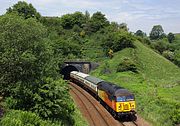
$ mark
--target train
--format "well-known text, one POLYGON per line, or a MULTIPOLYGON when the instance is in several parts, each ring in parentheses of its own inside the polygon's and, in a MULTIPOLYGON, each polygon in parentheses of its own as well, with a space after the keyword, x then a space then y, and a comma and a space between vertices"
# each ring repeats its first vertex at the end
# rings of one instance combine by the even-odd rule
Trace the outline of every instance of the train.
POLYGON ((101 79, 97 78, 81 72, 75 71, 71 71, 70 74, 70 81, 71 81, 79 85, 85 89, 87 89, 103 106, 117 119, 128 118, 134 121, 137 119, 135 113, 136 115, 135 107, 136 109, 135 98, 134 94, 130 92, 126 89, 110 82, 105 81, 101 79))

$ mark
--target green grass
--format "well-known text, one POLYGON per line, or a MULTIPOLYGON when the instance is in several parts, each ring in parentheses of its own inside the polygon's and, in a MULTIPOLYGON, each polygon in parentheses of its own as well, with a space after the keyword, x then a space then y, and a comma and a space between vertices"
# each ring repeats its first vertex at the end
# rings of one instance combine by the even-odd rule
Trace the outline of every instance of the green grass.
POLYGON ((179 121, 180 115, 178 114, 180 105, 180 68, 175 65, 171 62, 144 45, 137 41, 135 43, 136 47, 135 49, 127 48, 116 53, 112 59, 104 58, 100 63, 100 67, 96 70, 92 72, 93 75, 101 78, 108 81, 113 82, 124 87, 128 89, 135 94, 136 98, 137 106, 137 112, 142 116, 149 121, 154 125, 159 125, 157 126, 166 125, 175 125, 175 123, 180 123, 179 121), (139 73, 127 72, 116 72, 117 66, 121 60, 124 56, 130 58, 136 62, 139 73), (102 71, 107 68, 110 72, 109 74, 104 74, 102 71))

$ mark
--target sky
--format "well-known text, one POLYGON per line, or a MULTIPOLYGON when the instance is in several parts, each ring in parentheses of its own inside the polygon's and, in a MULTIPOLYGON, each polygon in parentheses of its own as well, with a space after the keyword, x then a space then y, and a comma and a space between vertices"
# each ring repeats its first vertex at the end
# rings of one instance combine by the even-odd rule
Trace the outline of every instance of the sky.
MULTIPOLYGON (((61 16, 68 13, 73 13, 77 11, 83 12, 83 13, 87 10, 91 15, 96 12, 100 11, 107 16, 105 17, 110 21, 114 21, 120 23, 125 23, 127 24, 130 31, 135 32, 140 29, 148 34, 151 30, 154 25, 162 25, 163 28, 165 33, 173 32, 174 33, 180 33, 180 0, 23 0, 25 1, 32 4, 42 16, 61 16)), ((5 14, 7 8, 11 7, 14 4, 18 2, 18 0, 0 0, 0 15, 5 14)))

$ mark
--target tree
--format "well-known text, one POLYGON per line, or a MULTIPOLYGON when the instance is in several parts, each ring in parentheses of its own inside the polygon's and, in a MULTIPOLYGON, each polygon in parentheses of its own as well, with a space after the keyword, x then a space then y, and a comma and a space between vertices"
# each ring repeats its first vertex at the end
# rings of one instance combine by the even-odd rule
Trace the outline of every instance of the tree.
POLYGON ((105 15, 100 12, 97 12, 93 14, 90 20, 90 25, 92 32, 95 32, 101 29, 102 28, 103 28, 109 25, 109 22, 105 16, 105 15))
POLYGON ((72 29, 75 24, 79 26, 80 27, 81 27, 83 26, 81 25, 85 23, 85 19, 86 17, 80 12, 76 12, 72 14, 67 14, 62 16, 61 19, 61 23, 63 27, 63 28, 68 29, 72 29))
POLYGON ((109 26, 107 28, 107 32, 111 31, 112 32, 117 32, 119 29, 119 24, 116 22, 111 22, 109 26))
POLYGON ((46 38, 47 33, 45 27, 34 19, 32 18, 24 19, 21 17, 16 15, 6 14, 0 18, 0 75, 1 79, 0 86, 0 95, 8 97, 10 102, 6 102, 9 106, 10 109, 18 109, 23 110, 32 111, 36 113, 43 118, 46 119, 56 120, 57 119, 67 120, 72 123, 73 121, 71 116, 74 110, 73 102, 69 95, 68 90, 67 83, 59 77, 58 71, 59 69, 59 63, 61 59, 55 57, 54 52, 51 41, 46 38))
POLYGON ((164 31, 161 25, 157 25, 153 26, 153 27, 150 33, 150 39, 154 40, 161 39, 164 35, 164 31))
POLYGON ((133 48, 135 47, 134 43, 135 39, 136 38, 129 33, 127 32, 113 32, 115 33, 111 33, 107 35, 105 39, 103 39, 103 43, 102 44, 103 48, 107 50, 111 49, 115 52, 119 51, 125 48, 133 48))
POLYGON ((145 34, 142 30, 137 30, 135 34, 137 36, 143 37, 146 36, 146 32, 145 34))
POLYGON ((128 28, 126 23, 122 23, 120 24, 119 25, 119 29, 121 30, 128 31, 128 28))
POLYGON ((89 21, 90 19, 90 14, 86 9, 85 13, 85 17, 86 21, 89 21))
POLYGON ((171 43, 172 43, 173 40, 175 40, 175 38, 174 34, 170 32, 167 37, 170 44, 171 43))
POLYGON ((11 15, 6 15, 0 18, 0 49, 1 47, 0 54, 1 59, 0 62, 0 68, 1 82, 0 89, 3 90, 7 90, 11 89, 7 87, 12 86, 16 83, 20 81, 28 83, 32 82, 39 77, 41 73, 42 67, 38 67, 38 63, 39 63, 43 62, 46 58, 47 57, 40 52, 45 49, 44 45, 41 40, 42 40, 45 35, 46 29, 41 25, 43 24, 37 23, 34 19, 30 18, 32 19, 23 20, 22 17, 11 15))
POLYGON ((26 19, 30 18, 34 18, 39 19, 41 16, 40 15, 33 6, 32 4, 29 4, 24 1, 19 1, 18 3, 9 8, 8 8, 6 13, 15 13, 19 15, 20 16, 24 17, 26 19))

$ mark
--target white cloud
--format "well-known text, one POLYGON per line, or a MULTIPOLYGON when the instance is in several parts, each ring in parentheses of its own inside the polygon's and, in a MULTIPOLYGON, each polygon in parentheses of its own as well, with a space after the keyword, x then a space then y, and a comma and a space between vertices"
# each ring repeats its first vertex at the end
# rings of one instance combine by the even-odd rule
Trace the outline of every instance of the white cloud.
MULTIPOLYGON (((154 24, 164 24, 167 30, 178 32, 180 28, 179 22, 180 18, 180 10, 178 4, 180 4, 179 0, 168 1, 168 0, 134 0, 24 0, 30 3, 32 3, 35 8, 43 15, 50 16, 60 16, 64 14, 71 13, 78 11, 85 12, 83 11, 88 10, 91 14, 97 11, 101 11, 110 21, 115 21, 119 23, 123 22, 127 23, 131 30, 135 31, 137 29, 141 29, 147 32, 149 32, 154 24)), ((14 4, 18 2, 18 0, 2 0, 0 6, 0 14, 1 14, 5 13, 6 9, 14 4)))

